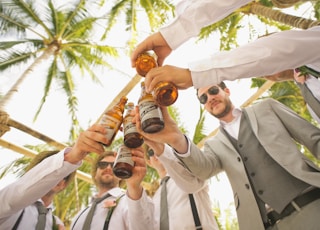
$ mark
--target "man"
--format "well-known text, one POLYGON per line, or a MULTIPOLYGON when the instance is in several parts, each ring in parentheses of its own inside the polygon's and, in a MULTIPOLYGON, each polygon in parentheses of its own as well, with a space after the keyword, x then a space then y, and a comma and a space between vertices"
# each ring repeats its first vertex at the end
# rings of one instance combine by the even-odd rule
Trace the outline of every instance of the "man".
POLYGON ((74 218, 71 225, 71 229, 76 230, 88 230, 113 229, 122 230, 135 229, 139 230, 143 229, 147 229, 152 218, 152 212, 137 212, 137 208, 144 210, 144 207, 139 207, 140 201, 152 206, 151 201, 143 191, 142 187, 140 184, 146 173, 146 164, 144 158, 144 153, 142 147, 134 149, 131 148, 132 158, 135 163, 133 170, 133 174, 130 178, 126 179, 127 187, 127 192, 125 193, 120 187, 121 179, 116 177, 113 173, 112 167, 115 160, 115 153, 112 151, 107 151, 98 156, 92 167, 92 178, 97 188, 97 193, 94 198, 101 198, 101 199, 95 208, 91 222, 88 218, 94 203, 90 206, 79 212, 74 218))
MULTIPOLYGON (((81 133, 73 147, 69 147, 59 152, 44 152, 35 157, 31 163, 28 171, 20 178, 0 191, 0 198, 1 202, 0 209, 0 229, 35 229, 38 218, 38 214, 37 205, 41 206, 41 204, 50 209, 52 207, 52 201, 56 193, 64 189, 69 184, 76 169, 80 166, 83 159, 89 152, 94 152, 99 153, 103 152, 103 147, 99 142, 104 143, 107 141, 105 137, 105 130, 103 126, 98 125, 94 125, 87 130, 81 133)), ((52 211, 49 210, 45 216, 45 230, 53 229, 54 222, 61 227, 63 224, 57 219, 52 216, 52 211)))
MULTIPOLYGON (((219 229, 214 216, 212 209, 210 198, 208 193, 209 189, 207 180, 199 190, 193 193, 189 193, 180 189, 172 178, 171 179, 162 163, 159 161, 157 157, 152 154, 147 162, 150 166, 156 169, 160 177, 161 181, 166 181, 166 183, 162 182, 159 187, 152 198, 154 205, 154 213, 155 223, 154 230, 161 229, 171 230, 178 229, 192 229, 215 230, 219 229), (163 186, 166 186, 166 193, 168 220, 168 224, 165 228, 161 213, 161 198, 163 186)), ((190 179, 190 186, 192 187, 194 181, 190 179)), ((153 153, 153 149, 149 149, 148 153, 153 153)))
MULTIPOLYGON (((241 110, 234 107, 229 97, 231 92, 222 81, 219 85, 213 85, 209 87, 200 88, 198 92, 198 98, 208 112, 220 120, 221 125, 217 135, 207 140, 202 151, 195 146, 180 130, 168 114, 167 110, 163 108, 165 127, 162 131, 154 134, 148 134, 141 132, 139 118, 136 119, 138 128, 143 135, 146 142, 155 152, 170 174, 181 188, 185 190, 187 182, 191 178, 186 178, 183 174, 174 173, 176 165, 181 164, 199 180, 205 180, 225 170, 233 190, 235 205, 240 229, 253 229, 257 230, 264 229, 297 229, 315 230, 319 228, 320 194, 320 169, 302 154, 296 144, 297 142, 305 146, 316 158, 320 160, 320 130, 280 103, 272 99, 267 99, 261 102, 241 110)), ((198 184, 194 183, 193 189, 197 190, 198 184)))
MULTIPOLYGON (((273 75, 268 76, 264 77, 269 80, 279 82, 289 80, 294 80, 298 87, 300 88, 302 96, 303 96, 306 103, 309 111, 314 120, 316 120, 319 124, 320 122, 320 82, 317 77, 314 76, 310 73, 303 73, 299 70, 297 69, 293 69, 295 70, 288 70, 282 71, 273 75)), ((314 75, 318 75, 320 73, 314 73, 314 75)))
MULTIPOLYGON (((158 82, 167 81, 174 83, 180 89, 186 89, 193 86, 197 89, 219 83, 220 81, 264 76, 273 74, 288 69, 294 69, 304 65, 320 72, 320 57, 316 48, 320 46, 320 25, 307 30, 295 31, 282 31, 260 39, 227 52, 221 52, 210 57, 201 59, 189 64, 189 68, 181 68, 168 65, 150 70, 145 77, 145 83, 147 92, 151 92, 154 87, 158 82)), ((229 1, 211 0, 189 1, 185 0, 180 2, 176 7, 177 15, 173 22, 160 29, 160 31, 149 36, 136 47, 131 56, 131 65, 135 68, 135 61, 140 53, 152 50, 156 53, 159 66, 161 66, 168 55, 186 41, 190 38, 199 34, 201 28, 210 24, 217 22, 238 8, 250 2, 246 0, 233 0, 229 1)))

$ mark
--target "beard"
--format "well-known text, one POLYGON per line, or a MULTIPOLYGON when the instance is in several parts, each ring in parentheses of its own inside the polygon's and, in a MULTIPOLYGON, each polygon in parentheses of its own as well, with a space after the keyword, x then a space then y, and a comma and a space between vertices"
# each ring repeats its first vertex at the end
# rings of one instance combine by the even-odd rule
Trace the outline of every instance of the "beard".
POLYGON ((99 187, 106 188, 110 189, 118 186, 118 181, 115 177, 110 175, 111 176, 106 177, 102 176, 97 177, 96 179, 96 183, 97 183, 99 187))
POLYGON ((232 108, 232 104, 229 98, 225 98, 223 102, 224 102, 225 107, 224 110, 219 113, 215 114, 213 112, 209 112, 212 113, 210 114, 217 118, 219 119, 224 117, 225 116, 230 112, 232 108))

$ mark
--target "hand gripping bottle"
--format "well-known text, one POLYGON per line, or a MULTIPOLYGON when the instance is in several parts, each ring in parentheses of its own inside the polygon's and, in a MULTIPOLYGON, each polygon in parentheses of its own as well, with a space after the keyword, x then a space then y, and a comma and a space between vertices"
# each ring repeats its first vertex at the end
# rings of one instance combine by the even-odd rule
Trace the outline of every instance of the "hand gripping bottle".
POLYGON ((144 132, 149 133, 155 133, 163 129, 164 127, 164 123, 162 113, 158 105, 151 94, 146 92, 145 90, 145 86, 144 82, 141 82, 141 93, 140 97, 138 101, 139 111, 141 122, 141 127, 144 132))
MULTIPOLYGON (((176 87, 173 83, 169 82, 158 82, 154 88, 152 94, 155 100, 159 105, 164 106, 169 106, 173 104, 177 99, 178 97, 178 91, 176 87)), ((157 64, 155 58, 148 53, 141 53, 136 60, 136 70, 138 74, 144 77, 151 69, 157 67, 157 64)))

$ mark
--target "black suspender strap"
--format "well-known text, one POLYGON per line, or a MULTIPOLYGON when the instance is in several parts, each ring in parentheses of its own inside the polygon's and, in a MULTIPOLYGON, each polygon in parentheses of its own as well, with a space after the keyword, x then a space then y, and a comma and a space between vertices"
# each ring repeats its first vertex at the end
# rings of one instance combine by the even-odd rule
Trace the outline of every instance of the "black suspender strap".
MULTIPOLYGON (((113 212, 116 207, 115 205, 114 207, 110 208, 112 209, 109 209, 108 215, 107 213, 107 217, 104 224, 103 230, 108 230, 109 225, 111 218, 113 212)), ((117 200, 119 201, 125 194, 124 194, 120 196, 117 200)))
POLYGON ((16 222, 12 229, 12 230, 16 230, 18 227, 20 223, 25 210, 23 209, 16 222))
POLYGON ((189 198, 192 211, 195 224, 196 230, 202 230, 202 228, 200 220, 197 209, 193 195, 194 194, 189 194, 189 198))

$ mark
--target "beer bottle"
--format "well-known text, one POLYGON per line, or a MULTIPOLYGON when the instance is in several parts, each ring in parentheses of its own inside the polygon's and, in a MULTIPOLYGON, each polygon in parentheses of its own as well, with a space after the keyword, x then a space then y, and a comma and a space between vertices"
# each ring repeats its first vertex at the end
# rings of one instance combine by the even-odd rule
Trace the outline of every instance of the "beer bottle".
POLYGON ((119 178, 126 179, 132 176, 132 171, 134 166, 134 162, 132 159, 131 149, 125 146, 126 145, 121 145, 118 150, 117 153, 117 154, 113 167, 113 174, 119 178))
POLYGON ((103 145, 107 146, 106 147, 110 146, 116 135, 123 121, 123 116, 125 105, 127 101, 127 97, 123 96, 116 105, 115 105, 110 109, 105 111, 99 120, 98 123, 104 126, 105 126, 106 130, 107 130, 106 137, 108 141, 108 143, 103 145))
POLYGON ((134 103, 130 102, 127 105, 126 114, 124 117, 123 122, 124 142, 125 146, 129 147, 130 148, 136 148, 142 145, 144 141, 142 135, 138 132, 135 124, 133 123, 132 122, 133 117, 131 114, 131 113, 134 109, 134 103))
MULTIPOLYGON (((152 94, 158 104, 164 106, 168 106, 172 104, 177 100, 178 96, 178 91, 176 87, 173 83, 169 82, 161 82, 157 83, 153 90, 152 94)), ((151 69, 157 67, 157 63, 155 59, 151 54, 147 53, 143 53, 138 56, 138 57, 136 61, 136 70, 138 74, 144 77, 151 69)))
POLYGON ((163 129, 164 127, 164 123, 162 113, 158 105, 151 94, 146 92, 145 89, 145 83, 141 81, 141 93, 140 97, 138 101, 139 111, 141 122, 141 127, 144 132, 149 133, 155 133, 163 129))

